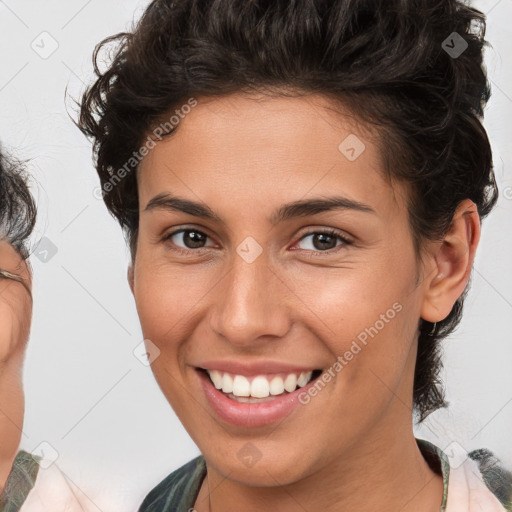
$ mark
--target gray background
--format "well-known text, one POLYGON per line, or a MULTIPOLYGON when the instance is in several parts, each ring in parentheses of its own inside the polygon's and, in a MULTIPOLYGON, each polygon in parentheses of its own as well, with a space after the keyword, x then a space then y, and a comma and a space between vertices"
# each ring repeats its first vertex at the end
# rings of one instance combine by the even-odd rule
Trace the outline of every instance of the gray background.
MULTIPOLYGON (((199 453, 162 396, 150 372, 132 353, 142 340, 135 307, 126 280, 128 254, 120 230, 93 192, 99 184, 92 166, 90 145, 72 124, 66 112, 65 87, 76 98, 92 77, 91 56, 95 44, 105 37, 125 29, 142 11, 147 1, 82 0, 62 1, 0 0, 0 141, 27 161, 39 207, 39 218, 34 245, 44 236, 44 241, 31 258, 34 271, 34 319, 25 368, 26 413, 22 447, 54 458, 67 477, 81 487, 101 511, 134 511, 148 490, 164 476, 199 453)), ((493 145, 496 177, 502 193, 498 206, 485 222, 462 325, 446 342, 445 377, 450 408, 433 414, 416 433, 446 449, 454 441, 466 450, 485 447, 492 450, 512 469, 512 443, 510 436, 512 421, 512 265, 512 153, 512 103, 511 0, 482 0, 473 4, 488 15, 487 38, 494 46, 486 51, 486 62, 493 92, 484 121, 493 145)), ((70 113, 73 103, 67 100, 70 113)))

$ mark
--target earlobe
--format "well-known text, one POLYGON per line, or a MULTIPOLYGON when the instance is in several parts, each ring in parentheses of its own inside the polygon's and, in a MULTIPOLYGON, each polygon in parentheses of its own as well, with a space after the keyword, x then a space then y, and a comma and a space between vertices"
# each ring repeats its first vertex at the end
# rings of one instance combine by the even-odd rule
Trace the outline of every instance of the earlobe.
POLYGON ((467 199, 459 204, 453 218, 450 228, 432 256, 433 260, 431 275, 426 277, 426 286, 421 318, 432 323, 441 321, 447 317, 456 301, 462 294, 469 280, 480 235, 480 220, 476 205, 471 200, 467 199))

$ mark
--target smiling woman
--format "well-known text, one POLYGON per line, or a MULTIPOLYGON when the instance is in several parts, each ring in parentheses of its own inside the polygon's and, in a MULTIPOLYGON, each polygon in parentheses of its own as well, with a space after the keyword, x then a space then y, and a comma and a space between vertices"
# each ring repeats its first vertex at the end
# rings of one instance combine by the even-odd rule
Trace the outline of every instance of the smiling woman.
POLYGON ((458 325, 480 234, 481 221, 491 210, 497 199, 489 141, 480 120, 489 92, 482 62, 485 26, 483 14, 455 0, 331 1, 159 1, 151 2, 133 33, 118 34, 99 45, 94 59, 107 44, 118 43, 111 65, 84 94, 78 126, 92 139, 105 203, 124 229, 133 255, 128 275, 157 384, 203 454, 169 476, 147 496, 140 511, 324 510, 444 512, 512 509, 510 477, 505 470, 472 452, 460 465, 451 464, 450 455, 412 433, 413 413, 420 422, 436 409, 446 406, 440 379, 440 342, 458 325), (161 126, 177 111, 182 113, 163 138, 161 126), (129 171, 107 192, 104 185, 128 165, 129 171), (129 163, 151 139, 152 145, 140 162, 129 163))
MULTIPOLYGON (((31 271, 26 259, 28 255, 27 240, 34 226, 36 208, 20 169, 0 152, 0 494, 4 488, 18 451, 23 420, 24 404, 22 385, 22 365, 30 328, 32 310, 31 271)), ((6 501, 0 495, 0 507, 2 511, 6 501)))
POLYGON ((36 221, 36 205, 29 189, 27 176, 22 164, 0 152, 0 512, 82 511, 88 510, 78 499, 78 489, 66 480, 58 468, 45 465, 48 461, 37 455, 33 455, 23 450, 18 451, 23 428, 25 404, 22 380, 23 367, 32 319, 32 271, 29 261, 29 239, 36 221))

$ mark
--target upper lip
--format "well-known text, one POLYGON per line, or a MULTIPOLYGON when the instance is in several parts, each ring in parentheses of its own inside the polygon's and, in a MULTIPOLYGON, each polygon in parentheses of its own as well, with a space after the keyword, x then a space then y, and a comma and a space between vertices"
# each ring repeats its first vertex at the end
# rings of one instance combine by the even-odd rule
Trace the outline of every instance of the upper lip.
POLYGON ((316 369, 320 369, 320 367, 313 367, 310 365, 294 365, 289 363, 269 360, 261 360, 253 362, 230 360, 213 360, 203 362, 196 367, 207 370, 216 370, 221 372, 225 372, 237 375, 250 376, 255 376, 264 374, 285 373, 295 373, 299 374, 304 372, 312 371, 316 369))

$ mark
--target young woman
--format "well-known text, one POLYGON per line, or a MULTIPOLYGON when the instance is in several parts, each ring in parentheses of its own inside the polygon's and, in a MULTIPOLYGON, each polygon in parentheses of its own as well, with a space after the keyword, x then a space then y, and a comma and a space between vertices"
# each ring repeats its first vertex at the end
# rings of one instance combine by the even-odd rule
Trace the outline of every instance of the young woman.
POLYGON ((97 48, 118 43, 111 64, 83 96, 79 126, 92 139, 105 202, 127 234, 133 256, 129 277, 155 377, 166 398, 203 454, 169 476, 146 497, 140 512, 186 511, 215 512, 276 510, 416 512, 512 510, 510 474, 472 452, 456 464, 436 446, 413 436, 413 415, 420 421, 445 404, 439 376, 441 342, 458 324, 480 234, 480 223, 497 201, 490 146, 481 120, 489 92, 482 61, 485 26, 483 14, 456 0, 413 0, 221 0, 152 1, 134 31, 111 37, 97 48))

